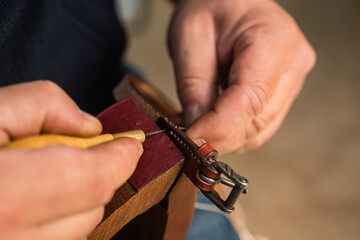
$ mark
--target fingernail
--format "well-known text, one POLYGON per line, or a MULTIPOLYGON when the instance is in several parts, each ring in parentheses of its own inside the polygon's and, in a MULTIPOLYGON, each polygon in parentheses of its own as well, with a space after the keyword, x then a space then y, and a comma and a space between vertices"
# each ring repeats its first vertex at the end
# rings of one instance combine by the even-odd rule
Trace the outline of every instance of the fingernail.
POLYGON ((102 131, 102 125, 100 121, 100 120, 86 112, 79 110, 80 115, 83 117, 84 121, 82 122, 81 129, 82 134, 86 135, 90 135, 100 134, 102 131))
POLYGON ((185 125, 188 126, 189 126, 203 114, 202 109, 200 105, 198 104, 193 104, 186 108, 184 114, 185 112, 185 125))
POLYGON ((140 153, 140 157, 142 155, 144 151, 143 146, 141 143, 140 153))

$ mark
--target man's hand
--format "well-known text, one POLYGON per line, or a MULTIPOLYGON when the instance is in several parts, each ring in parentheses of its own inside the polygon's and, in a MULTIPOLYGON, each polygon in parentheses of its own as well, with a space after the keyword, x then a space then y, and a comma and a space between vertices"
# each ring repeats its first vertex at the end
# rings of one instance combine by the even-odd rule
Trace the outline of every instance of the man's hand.
POLYGON ((315 53, 293 19, 272 0, 180 0, 174 15, 170 29, 169 36, 170 51, 173 59, 179 96, 183 107, 186 124, 191 126, 187 133, 193 139, 203 138, 221 152, 239 151, 256 148, 273 135, 285 117, 292 103, 301 89, 306 75, 315 64, 315 53), (218 85, 225 87, 221 95, 218 91, 218 85))
MULTIPOLYGON (((23 150, 0 150, 0 239, 84 239, 102 219, 104 205, 111 199, 114 191, 128 179, 134 170, 142 151, 142 146, 138 141, 131 139, 120 139, 86 150, 58 146, 29 151, 23 150)), ((41 133, 59 133, 83 136, 92 136, 101 132, 101 124, 97 119, 85 113, 81 112, 74 102, 56 85, 50 82, 37 82, 17 85, 0 89, 0 145, 16 138, 41 133)))

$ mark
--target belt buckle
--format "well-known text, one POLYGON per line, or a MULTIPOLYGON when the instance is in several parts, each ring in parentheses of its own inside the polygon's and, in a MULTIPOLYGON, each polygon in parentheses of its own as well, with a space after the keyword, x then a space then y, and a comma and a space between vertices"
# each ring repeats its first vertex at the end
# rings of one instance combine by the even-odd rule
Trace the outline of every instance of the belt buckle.
POLYGON ((221 210, 226 213, 230 213, 234 210, 234 206, 241 193, 245 195, 248 191, 248 187, 249 181, 244 177, 236 173, 229 165, 219 161, 217 161, 218 155, 217 151, 213 147, 206 143, 202 144, 200 147, 187 137, 183 131, 165 118, 160 117, 157 122, 160 128, 167 130, 165 132, 169 137, 185 156, 184 172, 193 183, 197 187, 201 190, 203 194, 221 210), (226 199, 222 199, 217 191, 214 189, 215 185, 220 183, 232 188, 226 199), (223 174, 226 178, 222 177, 223 174))

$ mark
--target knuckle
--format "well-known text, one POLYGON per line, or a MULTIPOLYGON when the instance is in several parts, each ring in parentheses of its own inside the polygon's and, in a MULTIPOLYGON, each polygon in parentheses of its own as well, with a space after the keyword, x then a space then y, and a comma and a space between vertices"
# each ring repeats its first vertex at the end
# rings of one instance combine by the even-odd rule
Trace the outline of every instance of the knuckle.
POLYGON ((286 23, 284 28, 287 36, 287 37, 283 39, 287 41, 289 45, 293 46, 293 48, 297 49, 298 53, 298 56, 303 56, 303 64, 304 68, 307 72, 311 70, 314 66, 316 61, 316 53, 314 49, 308 41, 294 20, 291 17, 291 19, 287 25, 286 23))
POLYGON ((258 116, 254 118, 253 123, 252 123, 256 131, 256 134, 258 134, 263 130, 265 129, 266 125, 266 121, 262 117, 258 116))
POLYGON ((57 92, 61 91, 61 89, 58 85, 53 82, 49 80, 39 80, 35 82, 36 86, 37 89, 42 92, 57 92))
POLYGON ((51 81, 47 80, 38 80, 40 81, 36 81, 36 88, 37 90, 40 94, 42 98, 52 99, 51 100, 51 104, 54 105, 59 105, 59 106, 63 105, 66 101, 64 98, 64 96, 66 96, 65 92, 55 83, 51 81))
POLYGON ((185 91, 186 92, 192 94, 190 93, 195 93, 199 88, 201 86, 206 85, 207 82, 205 78, 195 75, 180 75, 179 78, 180 79, 178 82, 178 90, 181 92, 185 91))
POLYGON ((297 47, 297 53, 295 61, 296 60, 299 64, 297 65, 301 66, 299 69, 301 75, 306 76, 315 65, 317 56, 316 57, 316 53, 314 49, 307 40, 303 36, 303 40, 297 47))
POLYGON ((304 37, 304 36, 298 25, 294 19, 289 15, 286 12, 282 19, 281 24, 278 25, 278 30, 280 34, 280 39, 282 47, 286 46, 289 48, 293 48, 301 42, 303 41, 304 37))
POLYGON ((306 48, 307 48, 306 52, 307 57, 306 62, 308 72, 309 71, 315 66, 316 60, 317 58, 316 53, 313 47, 308 43, 307 44, 306 48))
POLYGON ((267 102, 269 89, 269 85, 266 81, 262 81, 254 84, 254 86, 251 86, 249 91, 246 91, 246 95, 245 96, 247 101, 248 107, 246 108, 248 111, 248 115, 252 117, 255 116, 259 115, 263 110, 267 102))
POLYGON ((246 145, 245 147, 246 149, 251 150, 259 148, 263 143, 263 142, 260 138, 257 138, 250 140, 246 145))
POLYGON ((277 22, 279 28, 282 33, 287 35, 287 38, 284 38, 284 40, 293 41, 295 40, 296 41, 303 35, 295 20, 290 14, 285 11, 281 10, 281 12, 278 16, 277 22))
POLYGON ((178 95, 183 106, 183 107, 196 102, 206 102, 211 101, 212 97, 211 96, 216 94, 214 92, 216 89, 212 83, 204 77, 196 75, 183 75, 178 77, 179 81, 178 80, 177 87, 178 95))
POLYGON ((293 42, 295 39, 295 41, 302 37, 302 34, 299 28, 294 20, 290 17, 289 17, 287 21, 284 21, 284 23, 282 27, 284 30, 288 37, 287 40, 293 42))

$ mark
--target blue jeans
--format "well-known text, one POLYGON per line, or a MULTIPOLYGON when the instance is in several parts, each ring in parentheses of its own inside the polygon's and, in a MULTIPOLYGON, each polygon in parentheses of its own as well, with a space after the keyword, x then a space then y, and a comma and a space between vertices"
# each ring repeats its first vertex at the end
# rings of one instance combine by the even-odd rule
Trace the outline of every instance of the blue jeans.
POLYGON ((186 240, 240 240, 239 237, 228 219, 225 214, 222 212, 212 203, 200 192, 199 192, 195 208, 194 216, 192 220, 190 228, 186 237, 186 240))

